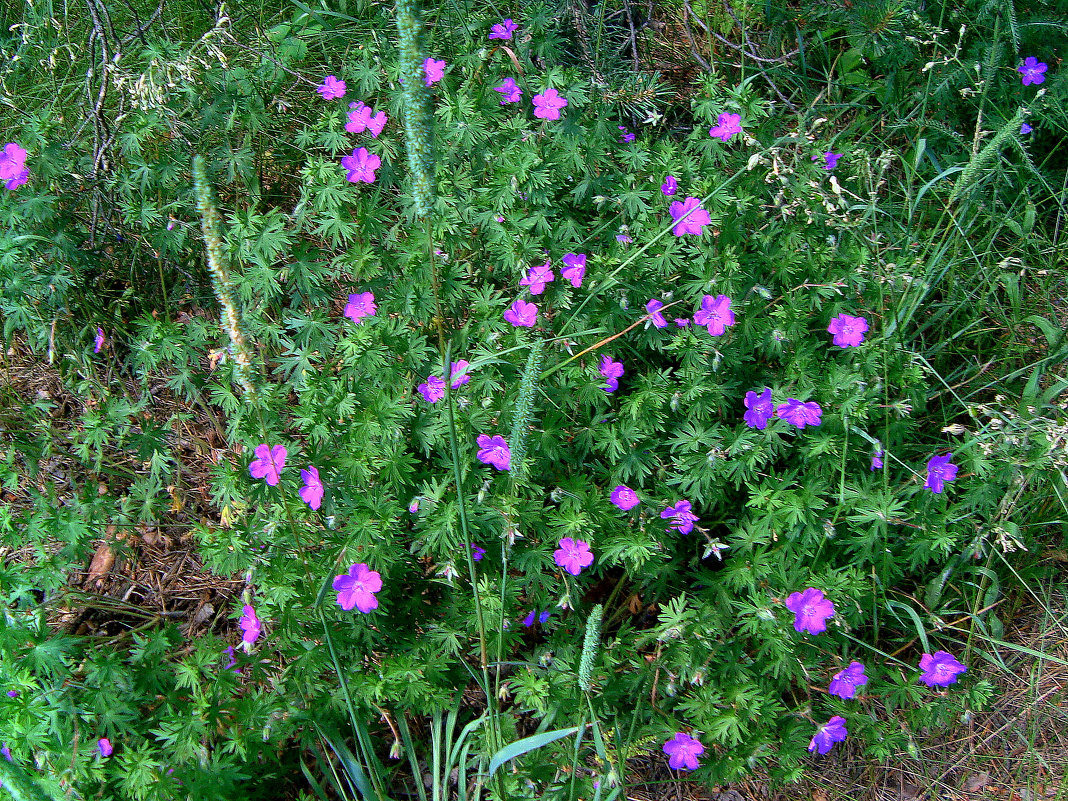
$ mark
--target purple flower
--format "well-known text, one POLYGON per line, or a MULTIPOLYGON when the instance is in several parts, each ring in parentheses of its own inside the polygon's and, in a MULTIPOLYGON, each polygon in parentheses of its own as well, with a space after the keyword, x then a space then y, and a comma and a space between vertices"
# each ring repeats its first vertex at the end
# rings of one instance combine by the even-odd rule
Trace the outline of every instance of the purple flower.
POLYGON ((510 40, 518 27, 511 18, 507 18, 500 23, 496 24, 491 27, 491 32, 488 37, 491 40, 495 39, 502 40, 510 40))
POLYGON ((689 318, 676 318, 675 322, 676 326, 680 328, 689 326, 690 322, 689 318))
POLYGON ((562 273, 562 278, 570 282, 574 288, 580 288, 585 274, 587 257, 585 254, 581 254, 567 253, 562 259, 564 266, 562 273))
POLYGON ((239 626, 242 631, 242 642, 251 645, 258 639, 261 633, 261 622, 257 616, 255 610, 251 605, 245 604, 243 607, 243 613, 239 621, 239 626))
POLYGON ((923 672, 919 680, 929 687, 939 686, 946 687, 956 682, 959 675, 968 669, 947 652, 938 649, 933 655, 925 653, 921 656, 919 667, 923 672))
POLYGON ((777 416, 800 429, 804 429, 807 425, 818 426, 821 422, 822 408, 815 402, 805 402, 789 397, 786 402, 779 405, 776 409, 777 416))
POLYGON ((518 102, 522 96, 522 91, 517 85, 514 79, 510 77, 506 77, 500 86, 494 88, 493 90, 502 94, 501 105, 518 102))
POLYGON ((304 485, 299 491, 299 495, 309 506, 313 510, 319 510, 324 494, 324 487, 321 481, 319 473, 315 466, 310 465, 306 470, 301 470, 301 475, 304 485))
POLYGON ((0 154, 0 180, 7 181, 17 177, 24 169, 27 156, 27 151, 17 144, 17 143, 6 143, 3 150, 0 154))
POLYGON ((7 696, 11 698, 15 698, 18 697, 19 693, 17 690, 10 690, 6 692, 7 696))
POLYGON ((451 388, 456 389, 470 381, 470 377, 466 371, 470 367, 470 363, 466 360, 461 360, 457 362, 451 362, 450 367, 451 388))
POLYGON ((5 742, 0 748, 0 754, 9 762, 13 761, 10 750, 7 744, 5 742))
POLYGON ((347 181, 354 183, 358 182, 373 183, 376 179, 375 171, 381 166, 381 159, 377 155, 370 153, 364 146, 353 150, 351 155, 342 157, 341 163, 346 172, 347 181))
POLYGON ((374 296, 372 292, 368 291, 362 293, 349 295, 348 302, 344 310, 344 316, 348 317, 359 324, 364 317, 371 317, 376 315, 376 308, 374 296))
POLYGON ((826 620, 835 614, 833 603, 826 599, 822 591, 811 587, 801 592, 794 592, 789 595, 785 602, 787 608, 795 613, 794 629, 799 632, 807 632, 811 634, 819 634, 826 631, 826 620))
POLYGON ((948 453, 944 456, 934 456, 927 462, 927 476, 924 487, 936 494, 942 493, 944 488, 944 482, 955 480, 959 466, 951 463, 952 453, 948 453))
POLYGON ((267 485, 276 486, 279 481, 281 472, 284 466, 287 455, 287 449, 281 445, 277 445, 271 448, 266 444, 260 444, 255 449, 254 453, 257 458, 251 462, 249 468, 252 478, 265 478, 267 485))
POLYGON ((382 131, 388 119, 385 113, 381 111, 374 113, 372 108, 361 102, 351 103, 348 115, 348 121, 345 126, 345 130, 352 133, 360 133, 368 129, 375 139, 382 131))
POLYGON ((640 503, 639 498, 635 491, 625 485, 618 485, 612 492, 610 498, 611 502, 623 511, 628 511, 640 503))
POLYGON ((566 98, 562 97, 555 88, 548 88, 542 93, 536 94, 533 98, 534 112, 534 116, 546 120, 558 120, 560 117, 560 110, 568 105, 566 98))
POLYGON ((688 197, 683 201, 673 201, 670 206, 670 214, 676 224, 673 228, 673 234, 678 237, 688 234, 702 235, 703 231, 703 226, 712 224, 708 211, 700 207, 700 200, 693 197, 688 197))
POLYGON ((884 466, 883 455, 884 457, 884 450, 880 448, 875 451, 872 456, 870 470, 874 471, 878 469, 882 469, 884 466))
POLYGON ((349 611, 355 606, 360 612, 366 614, 378 607, 378 600, 374 594, 382 589, 381 575, 377 572, 369 570, 368 565, 364 563, 357 563, 350 566, 348 573, 336 576, 333 582, 333 589, 338 592, 337 602, 344 610, 349 611))
MULTIPOLYGON (((829 171, 834 170, 843 154, 835 153, 829 151, 823 153, 822 156, 824 163, 822 166, 823 169, 829 171)), ((813 155, 811 160, 816 161, 822 157, 818 155, 813 155)))
POLYGON ((486 550, 473 544, 469 546, 473 549, 472 557, 475 562, 480 561, 486 555, 486 550))
POLYGON ((98 327, 94 341, 94 353, 99 353, 105 342, 105 337, 102 328, 98 327))
POLYGON ((818 728, 808 747, 809 752, 818 751, 822 755, 827 754, 832 748, 834 744, 845 740, 848 734, 844 718, 840 716, 833 716, 827 723, 818 728))
POLYGON ((430 403, 435 403, 445 396, 445 381, 436 375, 432 375, 427 378, 427 382, 417 386, 417 390, 422 394, 424 399, 430 403))
POLYGON ((704 747, 698 740, 683 732, 676 732, 674 738, 664 743, 663 750, 669 757, 669 767, 678 770, 696 770, 699 766, 698 757, 704 753, 704 747))
POLYGON ((409 514, 415 515, 418 511, 420 506, 420 499, 417 495, 410 503, 408 507, 409 514))
POLYGON ((1044 73, 1048 70, 1048 65, 1038 61, 1034 56, 1030 56, 1025 59, 1023 64, 1016 70, 1022 74, 1022 85, 1040 84, 1045 81, 1044 73))
POLYGON ((859 346, 864 340, 864 333, 868 331, 868 323, 864 317, 855 317, 842 313, 830 321, 827 331, 833 335, 833 345, 844 348, 859 346))
POLYGON ((551 269, 551 261, 548 261, 543 264, 532 267, 524 278, 520 280, 520 286, 528 286, 532 295, 538 295, 543 293, 547 283, 554 280, 555 276, 551 269))
POLYGON ((1020 133, 1021 135, 1025 135, 1031 133, 1033 129, 1028 123, 1024 122, 1021 126, 1020 133))
POLYGON ((505 439, 499 435, 490 436, 482 434, 477 437, 478 450, 477 457, 480 462, 493 466, 500 471, 510 471, 511 454, 509 447, 505 439))
POLYGON ((554 559, 556 564, 564 569, 570 574, 576 576, 580 574, 582 570, 593 563, 594 557, 587 542, 569 537, 565 537, 559 540, 559 548, 554 551, 554 559))
POLYGON ((241 674, 241 668, 236 667, 237 663, 233 646, 232 645, 224 649, 223 653, 229 657, 229 661, 224 669, 231 670, 236 673, 241 674))
POLYGON ((743 402, 747 410, 743 415, 743 419, 748 427, 764 430, 768 422, 774 415, 774 404, 772 400, 772 392, 770 388, 765 387, 762 393, 758 394, 754 391, 747 391, 743 402))
POLYGON ((628 131, 625 126, 621 125, 617 128, 625 133, 621 134, 620 141, 623 143, 632 143, 635 139, 635 134, 628 131))
POLYGON ((692 504, 687 500, 680 500, 674 506, 670 506, 663 510, 660 515, 661 519, 674 519, 669 528, 675 530, 684 535, 692 532, 694 525, 699 519, 692 511, 692 504))
POLYGON ((709 134, 712 138, 719 138, 725 143, 729 141, 735 134, 741 133, 740 118, 740 114, 723 113, 718 114, 718 124, 710 129, 709 134))
POLYGON ((97 746, 100 756, 103 758, 109 757, 113 752, 113 746, 107 738, 98 738, 97 746))
POLYGON ((427 58, 424 62, 425 82, 426 86, 430 86, 442 80, 446 63, 444 60, 436 60, 432 58, 427 58))
POLYGON ((317 92, 326 100, 331 100, 341 98, 345 95, 346 89, 346 84, 343 80, 339 80, 333 75, 329 75, 324 80, 317 88, 317 92))
POLYGON ((632 238, 628 235, 624 233, 616 234, 617 243, 626 244, 633 242, 632 238))
POLYGON ((618 389, 618 379, 624 375, 624 368, 621 362, 614 361, 610 356, 602 355, 599 372, 606 380, 606 386, 603 388, 606 393, 612 393, 618 389))
POLYGON ((533 327, 537 318, 538 308, 535 304, 527 302, 521 299, 517 299, 510 308, 505 311, 503 315, 504 319, 515 327, 533 327))
POLYGON ((667 175, 664 180, 664 182, 660 188, 662 192, 665 196, 671 196, 676 193, 678 186, 676 178, 671 175, 667 175))
POLYGON ((650 299, 645 306, 646 311, 650 316, 652 324, 658 329, 666 327, 668 324, 666 320, 660 312, 660 309, 664 306, 663 302, 657 299, 650 299))
POLYGON ((868 678, 865 674, 865 668, 862 663, 852 660, 848 667, 834 676, 829 686, 829 694, 838 696, 843 699, 851 699, 855 698, 857 688, 868 683, 868 678))
POLYGON ((722 336, 728 327, 735 325, 735 316, 730 307, 732 301, 728 296, 721 294, 714 298, 710 295, 703 295, 701 309, 696 312, 693 317, 694 323, 698 325, 706 326, 710 336, 722 336))

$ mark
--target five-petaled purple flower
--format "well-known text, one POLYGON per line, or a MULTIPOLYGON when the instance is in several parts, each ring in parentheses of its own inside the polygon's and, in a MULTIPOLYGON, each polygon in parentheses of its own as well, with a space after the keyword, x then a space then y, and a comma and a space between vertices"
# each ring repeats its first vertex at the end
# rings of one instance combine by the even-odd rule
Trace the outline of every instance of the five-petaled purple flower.
POLYGON ((477 438, 478 449, 477 457, 480 462, 493 466, 500 471, 510 471, 511 453, 506 440, 500 435, 489 436, 481 433, 477 438))
POLYGON ((868 331, 868 323, 864 317, 856 317, 841 313, 830 321, 827 331, 833 335, 833 345, 844 348, 859 346, 864 340, 864 333, 868 331))
POLYGON ((606 393, 611 393, 617 390, 619 385, 618 380, 624 373, 624 368, 621 362, 615 361, 609 356, 603 354, 601 361, 599 372, 606 380, 606 384, 603 388, 606 393))
POLYGON ((1020 134, 1025 135, 1031 133, 1033 129, 1028 123, 1025 122, 1021 124, 1020 134))
POLYGON ((515 327, 533 327, 537 318, 538 308, 534 303, 529 303, 521 299, 517 299, 510 308, 505 311, 503 315, 504 319, 515 327))
POLYGON ((521 98, 523 93, 512 77, 506 77, 500 86, 494 88, 493 90, 502 94, 501 105, 518 102, 521 98))
POLYGON ((570 282, 574 288, 580 288, 585 274, 587 257, 586 254, 579 254, 569 253, 564 255, 562 261, 565 266, 562 270, 562 278, 570 282))
POLYGON ((794 627, 797 632, 807 632, 811 634, 819 634, 827 631, 826 620, 836 613, 832 602, 826 599, 822 591, 811 587, 801 592, 793 592, 786 599, 785 606, 795 613, 794 627))
POLYGON ((1040 84, 1045 81, 1045 73, 1048 68, 1048 64, 1038 61, 1036 57, 1029 56, 1017 70, 1022 75, 1022 85, 1040 84))
POLYGON ((704 753, 704 747, 699 741, 688 734, 681 732, 676 732, 674 737, 663 744, 663 752, 669 756, 669 767, 678 770, 696 770, 699 766, 698 757, 704 753))
POLYGON ((466 373, 471 364, 466 360, 450 363, 450 372, 451 388, 456 389, 466 384, 470 381, 470 376, 466 373))
POLYGON ((677 238, 687 234, 702 235, 704 225, 711 225, 711 219, 708 211, 700 207, 700 199, 693 197, 688 197, 683 201, 672 201, 669 210, 672 218, 676 223, 672 230, 677 238))
POLYGON ((371 291, 355 294, 350 294, 344 310, 344 316, 348 317, 357 323, 360 323, 364 317, 372 317, 376 315, 376 308, 374 295, 371 291))
POLYGON ((822 755, 827 754, 832 748, 834 744, 845 740, 848 735, 844 717, 835 715, 825 724, 818 728, 808 747, 809 752, 818 751, 822 755))
POLYGON ((341 163, 346 172, 346 180, 354 183, 358 182, 373 183, 376 179, 375 171, 381 166, 381 160, 379 156, 370 152, 363 146, 353 150, 351 155, 342 157, 341 163))
POLYGON ((365 614, 370 612, 378 607, 378 599, 373 594, 381 590, 382 586, 381 576, 378 572, 370 570, 366 563, 357 563, 351 565, 347 573, 336 576, 333 582, 333 589, 338 592, 337 602, 344 610, 349 611, 355 606, 360 612, 365 614))
POLYGON ((711 295, 703 295, 701 309, 696 312, 693 317, 695 324, 705 326, 711 336, 722 336, 728 327, 735 325, 735 316, 730 307, 732 301, 728 296, 721 294, 713 298, 711 295))
POLYGON ((546 261, 544 264, 531 267, 526 276, 520 280, 520 286, 528 286, 532 295, 538 295, 544 292, 547 283, 551 282, 555 279, 555 275, 551 269, 551 261, 546 261))
POLYGON ((650 316, 650 320, 655 328, 660 328, 667 327, 668 323, 660 311, 664 306, 664 303, 658 299, 650 299, 645 305, 645 310, 650 316))
POLYGON ((944 488, 944 482, 955 480, 959 466, 951 463, 952 453, 948 453, 944 456, 934 456, 927 462, 927 475, 924 487, 936 494, 942 493, 944 488))
POLYGON ((99 353, 105 342, 105 336, 102 328, 98 327, 94 341, 94 353, 99 353))
POLYGON ((346 84, 343 80, 339 80, 333 75, 329 75, 324 80, 317 88, 317 92, 326 100, 331 100, 341 98, 346 94, 346 84))
POLYGON ((740 118, 740 114, 722 113, 718 115, 718 124, 710 129, 709 134, 712 138, 719 138, 724 142, 728 142, 736 133, 741 133, 740 118))
POLYGON ((476 545, 472 544, 470 546, 472 550, 472 557, 475 562, 480 561, 486 555, 486 550, 476 545))
POLYGON ((844 699, 851 699, 855 698, 857 688, 868 683, 868 678, 865 674, 865 667, 861 662, 852 661, 846 669, 837 673, 830 683, 828 693, 844 699))
POLYGON ((242 631, 242 642, 250 645, 254 644, 261 634, 262 625, 254 609, 251 605, 245 604, 243 607, 243 613, 239 621, 239 626, 242 631))
POLYGON ((348 115, 348 121, 345 126, 345 130, 352 133, 360 133, 368 129, 373 137, 377 138, 382 131, 388 119, 384 111, 374 113, 373 109, 361 102, 350 103, 348 115))
POLYGON ((674 506, 670 506, 663 510, 660 515, 661 519, 672 519, 673 521, 669 527, 684 535, 692 532, 694 525, 699 519, 692 511, 692 504, 687 500, 679 500, 674 506))
MULTIPOLYGON (((827 151, 822 154, 823 163, 822 168, 825 170, 830 171, 835 169, 839 160, 842 158, 843 154, 827 151)), ((819 155, 813 155, 811 160, 815 161, 821 158, 819 155)))
POLYGON ((817 402, 805 402, 789 397, 786 402, 779 405, 776 409, 777 416, 800 429, 804 429, 807 425, 818 426, 821 422, 822 409, 817 402))
POLYGON ((883 457, 885 454, 883 449, 877 448, 872 455, 871 462, 870 471, 874 471, 878 469, 882 469, 884 465, 883 457))
POLYGON ((5 145, 3 150, 0 154, 0 181, 4 181, 7 190, 14 190, 27 182, 29 170, 25 166, 27 151, 17 144, 12 142, 5 145))
POLYGON ((933 655, 925 653, 921 656, 919 667, 923 672, 919 680, 929 687, 939 686, 946 687, 956 682, 960 673, 966 672, 967 668, 948 652, 938 650, 933 655))
POLYGON ((772 400, 772 390, 766 387, 759 395, 754 391, 747 391, 743 402, 747 410, 743 415, 743 420, 749 427, 764 430, 774 414, 774 404, 772 400))
POLYGON ((310 464, 306 470, 301 470, 301 475, 304 485, 299 491, 300 496, 309 506, 312 510, 319 510, 324 494, 324 487, 321 481, 318 469, 310 464))
POLYGON ((628 131, 625 126, 619 125, 621 126, 617 126, 619 130, 623 131, 619 140, 623 143, 630 143, 634 141, 636 137, 635 134, 628 131))
POLYGON ((424 62, 425 82, 426 86, 430 86, 442 80, 446 63, 444 60, 436 60, 432 58, 427 58, 424 62))
POLYGON ((581 540, 576 540, 570 537, 564 537, 559 540, 559 548, 553 552, 555 563, 572 575, 576 576, 580 574, 582 570, 593 563, 594 557, 590 549, 589 543, 581 540))
POLYGON ((426 382, 418 385, 417 389, 422 395, 425 400, 430 403, 435 403, 445 396, 445 381, 436 375, 432 375, 428 377, 426 382))
POLYGON ((254 478, 265 478, 267 484, 271 486, 277 485, 287 456, 287 449, 281 445, 277 445, 271 448, 266 444, 260 444, 255 449, 254 453, 257 458, 252 461, 249 466, 250 475, 254 478))
POLYGON ((491 27, 491 32, 488 37, 491 40, 495 39, 502 40, 510 40, 518 27, 511 18, 507 18, 491 27))
POLYGON ((113 752, 113 747, 108 738, 99 738, 97 744, 97 748, 100 755, 103 758, 109 757, 113 752))
POLYGON ((534 116, 546 120, 558 120, 560 117, 560 110, 568 105, 567 99, 559 95, 558 91, 554 88, 548 88, 542 93, 536 94, 533 98, 534 112, 534 116))
POLYGON ((667 175, 664 180, 664 183, 660 186, 662 193, 666 196, 671 196, 676 193, 678 186, 676 178, 671 175, 667 175))
POLYGON ((610 498, 611 502, 623 511, 628 511, 640 503, 639 498, 635 491, 625 485, 618 485, 612 492, 610 498))

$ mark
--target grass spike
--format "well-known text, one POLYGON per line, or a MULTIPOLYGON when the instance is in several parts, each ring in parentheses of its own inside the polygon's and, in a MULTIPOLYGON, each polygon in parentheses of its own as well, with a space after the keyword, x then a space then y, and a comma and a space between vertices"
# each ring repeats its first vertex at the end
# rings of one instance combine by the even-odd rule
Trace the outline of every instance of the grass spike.
POLYGON ((397 0, 395 7, 395 20, 399 35, 400 71, 404 83, 403 94, 403 112, 406 134, 406 146, 412 182, 412 194, 417 217, 425 219, 430 215, 434 200, 433 117, 430 91, 425 82, 424 60, 420 46, 421 25, 416 0, 397 0))
POLYGON ((534 342, 522 374, 518 398, 512 417, 512 427, 509 439, 509 446, 512 456, 512 472, 516 477, 522 474, 529 425, 533 415, 534 403, 543 352, 543 341, 539 339, 534 342))
POLYGON ((578 670, 578 680, 580 688, 585 692, 590 692, 592 687, 592 672, 598 652, 603 614, 603 607, 600 603, 593 607, 587 620, 585 635, 578 670))

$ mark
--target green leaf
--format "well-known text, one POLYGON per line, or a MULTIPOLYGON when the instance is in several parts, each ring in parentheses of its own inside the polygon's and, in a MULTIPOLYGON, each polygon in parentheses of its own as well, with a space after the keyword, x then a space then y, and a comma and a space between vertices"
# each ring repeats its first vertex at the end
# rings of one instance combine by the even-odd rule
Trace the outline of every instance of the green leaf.
POLYGON ((506 762, 555 741, 577 733, 581 727, 571 727, 566 729, 560 729, 533 735, 522 739, 508 745, 499 750, 491 759, 489 767, 489 776, 493 775, 500 766, 506 762))

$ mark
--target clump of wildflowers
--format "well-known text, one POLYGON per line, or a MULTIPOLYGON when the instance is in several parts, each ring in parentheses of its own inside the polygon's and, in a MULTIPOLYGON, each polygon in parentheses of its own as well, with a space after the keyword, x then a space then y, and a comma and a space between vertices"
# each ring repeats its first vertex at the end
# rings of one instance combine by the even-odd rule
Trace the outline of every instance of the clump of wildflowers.
POLYGON ((560 119, 560 110, 564 108, 568 105, 567 99, 560 95, 555 88, 548 88, 542 93, 536 94, 533 98, 534 116, 546 120, 556 120, 560 119))
POLYGON ((572 575, 578 576, 583 569, 591 565, 594 560, 589 543, 581 540, 576 540, 570 537, 564 537, 558 543, 559 547, 554 552, 555 563, 572 575))
POLYGON ((825 632, 827 628, 826 620, 835 615, 835 610, 832 602, 826 599, 822 591, 811 587, 801 592, 793 592, 786 598, 785 605, 790 611, 795 613, 794 627, 796 631, 817 634, 825 632))
POLYGON ((281 445, 277 445, 272 448, 265 443, 257 446, 254 452, 256 458, 249 465, 250 475, 254 478, 264 478, 269 486, 275 486, 279 483, 281 471, 284 467, 287 455, 287 449, 281 445))
POLYGON ((835 346, 846 348, 859 346, 864 340, 864 333, 868 331, 868 323, 864 317, 855 317, 842 313, 830 321, 827 331, 833 335, 832 341, 835 346))
POLYGON ((337 602, 344 610, 349 611, 355 606, 361 613, 369 613, 378 607, 378 600, 374 594, 381 590, 382 586, 381 576, 378 572, 370 570, 366 563, 357 563, 351 565, 347 573, 336 576, 332 585, 337 594, 337 602))
POLYGON ((859 662, 853 660, 846 669, 837 673, 833 678, 829 686, 829 694, 838 696, 843 699, 851 699, 855 697, 857 688, 864 685, 868 682, 868 678, 865 674, 865 666, 859 662))
POLYGON ((693 197, 688 197, 683 201, 672 201, 669 210, 672 218, 676 223, 672 231, 677 238, 687 234, 699 235, 703 234, 703 226, 712 224, 709 212, 700 206, 700 199, 693 197))
POLYGON ((698 757, 704 753, 704 747, 699 741, 688 734, 681 732, 676 732, 673 738, 664 743, 663 750, 669 757, 669 767, 678 770, 696 770, 699 766, 698 757))
POLYGON ((482 434, 477 437, 478 450, 477 457, 480 462, 490 465, 501 471, 509 471, 511 464, 511 453, 507 441, 500 435, 489 436, 482 434))
POLYGON ((337 79, 335 75, 329 75, 324 80, 317 88, 317 92, 326 100, 338 99, 344 97, 347 87, 345 81, 337 79))
POLYGON ((828 753, 836 743, 843 742, 848 735, 844 717, 835 715, 825 724, 818 728, 808 747, 809 752, 818 751, 819 754, 824 755, 828 753))
POLYGON ((939 686, 946 687, 956 682, 960 674, 966 672, 967 668, 954 657, 946 651, 938 650, 933 655, 925 653, 921 656, 919 667, 922 672, 919 680, 929 687, 939 686))
POLYGON ((927 463, 927 475, 924 487, 936 494, 942 493, 944 488, 944 482, 949 482, 955 480, 959 466, 951 463, 952 453, 948 453, 943 456, 934 455, 927 463))
POLYGON ((321 481, 318 469, 314 466, 310 465, 307 469, 301 471, 301 475, 304 485, 299 491, 299 495, 312 510, 319 510, 324 494, 324 487, 321 481))

